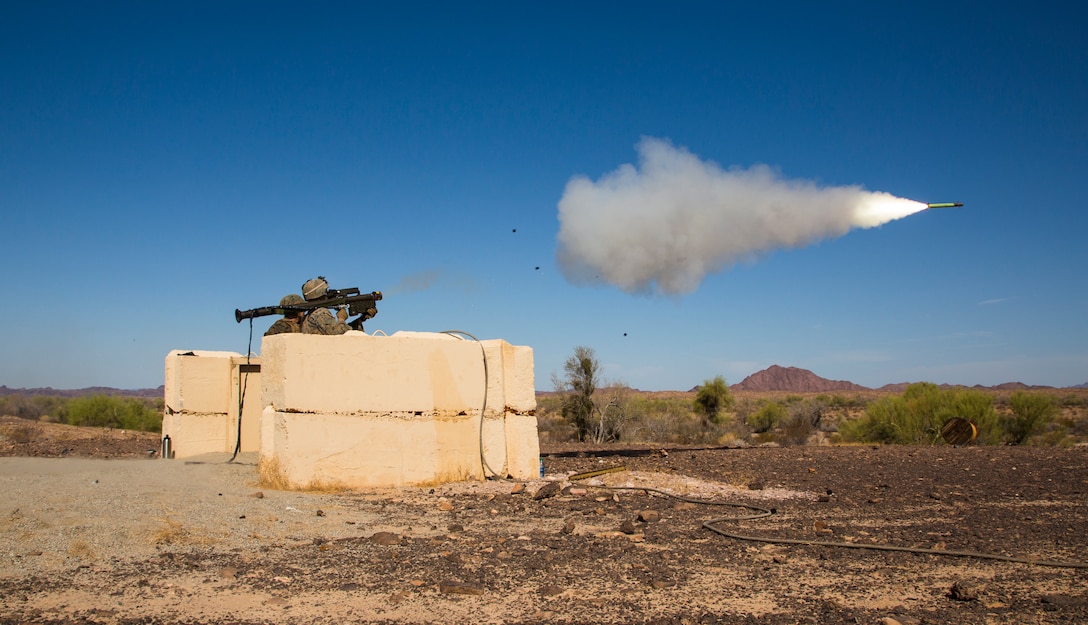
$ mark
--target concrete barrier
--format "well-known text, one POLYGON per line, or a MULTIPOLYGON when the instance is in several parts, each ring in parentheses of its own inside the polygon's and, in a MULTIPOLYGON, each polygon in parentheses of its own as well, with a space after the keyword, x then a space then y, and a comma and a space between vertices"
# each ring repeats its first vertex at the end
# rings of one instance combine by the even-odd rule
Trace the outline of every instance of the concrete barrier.
POLYGON ((287 488, 392 486, 431 484, 495 476, 528 479, 537 476, 539 451, 532 349, 498 340, 473 341, 439 333, 399 332, 391 336, 372 336, 353 331, 339 336, 280 334, 264 337, 260 360, 231 352, 174 350, 166 357, 164 435, 169 435, 177 459, 212 452, 232 452, 238 440, 239 398, 244 392, 241 451, 259 451, 262 479, 287 488))
POLYGON ((386 337, 351 332, 338 336, 282 334, 265 337, 262 346, 261 468, 265 478, 295 487, 420 485, 497 476, 528 479, 538 472, 539 445, 537 436, 531 348, 496 340, 476 342, 438 333, 399 333, 386 337))
POLYGON ((233 452, 239 441, 239 407, 243 409, 240 452, 259 451, 259 422, 261 411, 259 358, 246 359, 243 355, 232 352, 195 350, 188 351, 174 350, 169 353, 165 361, 164 413, 162 431, 164 436, 169 435, 175 458, 185 458, 213 452, 233 452), (245 401, 239 403, 239 397, 244 391, 245 401))

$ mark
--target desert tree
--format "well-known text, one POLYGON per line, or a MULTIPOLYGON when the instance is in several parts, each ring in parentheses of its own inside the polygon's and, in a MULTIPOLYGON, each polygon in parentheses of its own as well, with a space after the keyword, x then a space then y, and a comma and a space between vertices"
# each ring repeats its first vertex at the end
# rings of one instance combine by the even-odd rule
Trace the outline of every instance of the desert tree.
POLYGON ((1059 413, 1059 409, 1054 399, 1046 395, 1016 391, 1011 396, 1009 402, 1012 413, 1002 419, 1006 440, 1010 443, 1016 445, 1022 444, 1026 439, 1042 430, 1059 413))
POLYGON ((593 349, 585 346, 578 346, 564 364, 562 378, 553 374, 553 382, 557 391, 563 394, 562 409, 563 417, 575 426, 579 441, 604 442, 618 440, 620 432, 620 426, 625 414, 621 394, 613 393, 598 395, 598 390, 606 386, 601 374, 601 366, 593 349))
POLYGON ((734 400, 724 377, 719 375, 711 380, 705 380, 703 384, 698 387, 694 403, 695 411, 703 417, 704 428, 708 428, 711 423, 718 423, 722 410, 732 410, 734 400))

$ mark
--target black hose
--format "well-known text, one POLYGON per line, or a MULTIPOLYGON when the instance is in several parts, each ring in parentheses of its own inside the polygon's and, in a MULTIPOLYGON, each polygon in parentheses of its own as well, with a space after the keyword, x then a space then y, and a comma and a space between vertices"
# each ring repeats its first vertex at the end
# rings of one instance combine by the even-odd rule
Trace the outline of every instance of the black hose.
POLYGON ((717 524, 732 521, 752 520, 771 516, 775 511, 746 504, 696 499, 677 495, 656 489, 643 487, 625 487, 593 486, 609 490, 631 490, 657 493, 667 497, 696 504, 733 507, 755 511, 755 514, 729 517, 719 517, 705 521, 702 527, 722 536, 736 540, 774 544, 787 544, 875 550, 952 557, 976 558, 1057 568, 1088 569, 1088 562, 1071 561, 1067 562, 1053 561, 978 552, 905 547, 880 544, 768 537, 735 534, 714 526, 717 524))

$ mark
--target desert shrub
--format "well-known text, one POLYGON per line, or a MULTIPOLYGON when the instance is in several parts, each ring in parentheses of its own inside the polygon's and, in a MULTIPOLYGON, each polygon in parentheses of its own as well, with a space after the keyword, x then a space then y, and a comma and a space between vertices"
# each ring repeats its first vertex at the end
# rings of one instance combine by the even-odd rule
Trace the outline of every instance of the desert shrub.
POLYGON ((701 415, 697 414, 691 399, 684 396, 649 397, 638 394, 631 394, 626 401, 626 410, 627 418, 622 429, 622 440, 634 442, 653 442, 685 444, 714 441, 721 426, 714 424, 706 426, 701 415))
POLYGON ((786 409, 782 405, 775 401, 766 400, 754 412, 747 416, 746 420, 746 424, 753 432, 760 433, 766 432, 774 428, 786 417, 787 413, 786 409))
POLYGON ((92 395, 70 399, 63 409, 63 420, 71 425, 82 426, 107 427, 152 432, 161 430, 162 412, 155 409, 154 404, 135 398, 127 398, 105 395, 92 395))
POLYGON ((953 389, 943 390, 933 383, 917 383, 909 386, 902 395, 882 398, 869 404, 863 418, 840 424, 840 430, 846 440, 898 444, 930 444, 940 442, 940 430, 944 423, 954 417, 965 418, 975 423, 978 429, 980 443, 997 443, 1000 439, 1000 425, 990 397, 980 391, 969 389, 953 389))
POLYGON ((808 439, 817 429, 810 419, 802 414, 796 414, 786 418, 785 422, 782 424, 780 435, 775 439, 778 443, 789 446, 805 444, 808 439))
POLYGON ((826 401, 822 400, 817 396, 816 398, 804 399, 798 402, 790 403, 787 408, 789 417, 789 420, 797 420, 806 421, 815 429, 819 429, 824 414, 828 407, 826 401))
POLYGON ((1001 423, 1006 441, 1018 445, 1033 435, 1041 432, 1046 425, 1053 421, 1059 410, 1055 400, 1047 395, 1017 391, 1009 399, 1009 406, 1011 413, 1006 415, 1001 419, 1001 423))
POLYGON ((541 442, 571 442, 577 440, 577 432, 573 425, 563 418, 562 411, 563 396, 556 394, 537 396, 537 406, 535 411, 538 422, 538 431, 541 442))
POLYGON ((703 416, 705 425, 708 426, 712 423, 719 423, 722 410, 732 410, 734 399, 723 376, 719 375, 712 380, 706 380, 697 390, 694 402, 696 412, 703 416))
POLYGON ((67 400, 63 397, 47 395, 24 395, 20 393, 0 397, 0 415, 11 416, 35 420, 47 420, 55 418, 61 413, 67 400))
POLYGON ((1088 397, 1082 396, 1075 394, 1068 394, 1063 396, 1060 401, 1063 406, 1068 407, 1077 407, 1088 406, 1088 397))
POLYGON ((843 410, 858 409, 863 409, 867 406, 868 402, 864 399, 858 396, 850 397, 846 397, 840 394, 834 394, 827 402, 830 407, 843 410))

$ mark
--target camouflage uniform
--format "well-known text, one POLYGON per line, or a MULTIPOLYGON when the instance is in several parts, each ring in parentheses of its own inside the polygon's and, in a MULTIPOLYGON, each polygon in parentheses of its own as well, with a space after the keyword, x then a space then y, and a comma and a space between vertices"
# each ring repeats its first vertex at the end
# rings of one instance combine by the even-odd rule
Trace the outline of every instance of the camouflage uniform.
POLYGON ((338 335, 348 332, 349 328, 345 322, 337 320, 327 308, 319 308, 309 313, 303 323, 301 331, 305 334, 338 335))
MULTIPOLYGON (((267 336, 282 333, 299 333, 301 330, 299 321, 294 317, 285 316, 278 320, 265 332, 264 336, 267 336)), ((305 301, 302 297, 296 294, 290 294, 280 299, 280 306, 287 306, 300 304, 305 301)))
POLYGON ((284 317, 278 320, 263 334, 266 336, 282 333, 299 333, 301 330, 298 322, 296 319, 284 317))

